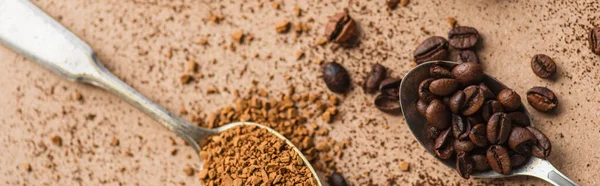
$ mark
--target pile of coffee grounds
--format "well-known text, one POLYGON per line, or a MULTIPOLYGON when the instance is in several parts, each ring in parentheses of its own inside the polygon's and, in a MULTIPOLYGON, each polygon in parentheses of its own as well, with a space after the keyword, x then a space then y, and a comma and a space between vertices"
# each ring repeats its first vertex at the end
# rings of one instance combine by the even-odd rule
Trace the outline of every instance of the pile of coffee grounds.
POLYGON ((297 153, 285 141, 270 133, 265 129, 256 126, 246 125, 242 125, 228 130, 218 135, 212 136, 203 141, 200 157, 203 161, 202 170, 198 175, 204 185, 306 185, 316 185, 316 182, 311 172, 297 153))

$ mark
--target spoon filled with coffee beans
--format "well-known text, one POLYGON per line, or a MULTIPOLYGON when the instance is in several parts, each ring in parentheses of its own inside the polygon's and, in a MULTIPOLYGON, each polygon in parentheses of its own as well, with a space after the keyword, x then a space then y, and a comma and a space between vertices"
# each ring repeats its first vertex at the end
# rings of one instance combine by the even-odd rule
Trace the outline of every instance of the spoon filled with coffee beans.
POLYGON ((547 160, 552 148, 550 141, 542 132, 535 128, 527 111, 521 103, 521 98, 517 93, 489 75, 485 74, 479 63, 471 62, 431 61, 420 64, 405 75, 400 88, 400 100, 403 114, 411 131, 421 145, 425 147, 427 151, 448 167, 455 169, 460 176, 466 179, 470 177, 481 178, 498 178, 523 175, 537 177, 555 185, 566 186, 573 186, 578 185, 561 173, 547 160))

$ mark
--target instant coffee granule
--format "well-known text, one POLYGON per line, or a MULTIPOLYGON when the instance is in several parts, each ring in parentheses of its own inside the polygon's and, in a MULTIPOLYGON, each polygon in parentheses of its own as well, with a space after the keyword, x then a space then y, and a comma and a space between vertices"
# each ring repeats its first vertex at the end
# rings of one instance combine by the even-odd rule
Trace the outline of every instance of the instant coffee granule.
POLYGON ((198 175, 203 184, 208 186, 217 185, 301 185, 307 186, 317 184, 311 172, 295 150, 289 145, 285 141, 270 133, 265 129, 256 126, 246 125, 242 125, 228 130, 218 135, 212 136, 203 141, 200 157, 203 161, 202 170, 198 175))

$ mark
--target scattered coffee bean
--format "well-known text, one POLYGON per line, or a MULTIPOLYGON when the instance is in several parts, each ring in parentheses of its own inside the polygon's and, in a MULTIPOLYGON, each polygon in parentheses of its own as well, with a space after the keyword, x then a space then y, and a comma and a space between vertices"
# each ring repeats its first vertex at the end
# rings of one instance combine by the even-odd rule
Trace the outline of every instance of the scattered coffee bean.
POLYGON ((430 125, 440 130, 445 129, 450 126, 451 120, 451 114, 448 110, 447 108, 442 101, 436 99, 431 102, 426 110, 426 118, 430 125))
POLYGON ((460 50, 457 55, 455 61, 461 63, 467 62, 480 63, 478 58, 476 54, 473 50, 460 50))
POLYGON ((448 42, 444 37, 434 36, 429 38, 424 41, 418 46, 414 52, 414 59, 417 64, 420 64, 424 62, 437 60, 441 60, 445 59, 448 55, 448 42))
POLYGON ((434 127, 430 126, 427 130, 426 136, 427 134, 428 139, 435 141, 435 140, 440 134, 442 132, 434 127))
POLYGON ((347 13, 343 12, 342 13, 338 13, 331 17, 330 17, 328 22, 325 28, 325 34, 329 41, 332 41, 336 43, 344 45, 349 44, 357 37, 357 27, 355 22, 347 13))
POLYGON ((423 116, 427 115, 426 114, 426 110, 428 106, 428 105, 429 104, 424 101, 420 99, 419 99, 416 104, 417 111, 423 116))
POLYGON ((347 182, 346 181, 342 175, 342 174, 336 172, 332 174, 328 177, 328 182, 330 186, 348 186, 347 182))
POLYGON ((382 111, 388 113, 395 114, 399 114, 401 111, 401 106, 398 97, 394 97, 382 94, 379 94, 375 99, 374 103, 376 107, 377 108, 382 111))
POLYGON ((458 90, 450 97, 448 103, 447 103, 452 113, 457 114, 458 114, 462 111, 466 104, 466 95, 463 91, 459 90, 458 90))
POLYGON ((363 90, 367 93, 372 93, 376 92, 379 87, 380 83, 385 79, 386 75, 386 68, 383 66, 379 64, 375 64, 371 67, 372 69, 370 73, 369 73, 364 81, 363 86, 363 90))
POLYGON ((452 129, 448 128, 440 133, 440 135, 436 138, 434 146, 434 151, 436 155, 437 156, 442 159, 448 159, 452 156, 454 152, 453 141, 452 135, 450 131, 452 129))
POLYGON ((323 68, 323 70, 322 77, 326 84, 329 89, 334 92, 339 93, 344 93, 348 91, 350 87, 350 77, 348 73, 344 67, 339 64, 335 62, 330 62, 326 64, 325 64, 323 68))
POLYGON ((507 114, 507 117, 511 120, 511 124, 516 125, 522 126, 523 127, 530 126, 530 122, 529 118, 525 113, 521 112, 512 112, 507 114))
POLYGON ((469 138, 473 144, 474 144, 479 147, 484 147, 488 146, 489 143, 487 137, 487 132, 486 125, 484 124, 478 124, 474 126, 473 126, 470 132, 469 133, 469 138))
POLYGON ((518 153, 527 155, 530 154, 531 147, 536 141, 536 139, 534 135, 527 129, 520 127, 512 127, 512 131, 510 135, 508 140, 509 148, 518 153))
POLYGON ((510 156, 511 167, 519 167, 526 163, 529 159, 529 157, 524 155, 518 154, 514 154, 510 156))
POLYGON ((466 86, 468 85, 477 84, 481 82, 484 76, 483 70, 479 64, 477 63, 463 63, 456 66, 452 69, 452 75, 461 83, 466 86))
POLYGON ((455 26, 457 27, 453 27, 448 36, 450 46, 457 49, 468 49, 474 47, 478 42, 480 37, 478 32, 475 28, 464 26, 455 26))
POLYGON ((543 87, 534 87, 527 91, 527 99, 530 105, 534 108, 539 111, 546 112, 553 110, 557 107, 558 103, 558 100, 556 96, 552 91, 547 88, 543 87))
POLYGON ((469 139, 465 140, 454 139, 454 148, 456 152, 468 152, 472 151, 475 147, 475 146, 469 139))
POLYGON ((488 100, 482 107, 481 112, 482 118, 487 121, 488 120, 490 119, 493 114, 500 112, 504 112, 504 108, 503 107, 498 101, 494 100, 488 100))
POLYGON ((467 153, 461 151, 457 153, 456 169, 459 175, 464 178, 467 179, 469 178, 473 170, 474 166, 473 160, 471 158, 467 153))
POLYGON ((533 57, 531 61, 531 67, 534 73, 538 76, 542 78, 548 78, 552 76, 556 71, 557 67, 553 59, 548 56, 544 54, 538 54, 534 56, 533 57))
POLYGON ((510 156, 507 151, 505 147, 498 145, 493 145, 488 148, 488 150, 486 154, 487 160, 491 168, 498 173, 508 175, 511 171, 511 167, 510 156))
POLYGON ((379 88, 379 89, 382 95, 383 94, 390 96, 395 97, 398 99, 399 99, 399 90, 402 79, 396 78, 387 78, 380 83, 379 88))
POLYGON ((492 144, 504 144, 507 140, 512 130, 510 120, 507 118, 505 113, 495 113, 489 120, 486 128, 488 141, 492 144))
POLYGON ((417 91, 418 91, 419 98, 427 103, 431 102, 432 100, 437 99, 437 96, 434 94, 430 92, 430 87, 429 89, 431 82, 435 79, 431 78, 429 79, 427 79, 421 82, 419 86, 417 91))
POLYGON ((485 155, 477 154, 473 155, 472 154, 472 158, 474 165, 474 170, 481 172, 486 171, 490 169, 490 167, 487 161, 487 159, 485 155))
POLYGON ((520 97, 514 90, 507 88, 505 89, 504 89, 497 95, 497 99, 503 106, 506 111, 512 111, 518 109, 521 105, 520 97))
POLYGON ((479 86, 482 91, 483 91, 485 99, 495 99, 496 97, 496 96, 484 83, 480 83, 479 86))
POLYGON ((599 55, 600 55, 600 27, 595 27, 590 31, 589 38, 589 47, 594 54, 599 55))
POLYGON ((457 139, 463 140, 464 139, 468 138, 469 134, 471 130, 471 123, 466 119, 461 116, 452 114, 452 128, 453 136, 457 139))
POLYGON ((485 99, 483 91, 476 85, 472 85, 462 90, 465 94, 465 104, 463 105, 462 112, 463 115, 468 116, 476 113, 483 106, 485 99))
POLYGON ((552 147, 551 146, 550 140, 541 132, 535 128, 528 126, 530 127, 526 127, 535 137, 538 141, 532 146, 531 151, 532 155, 536 157, 544 159, 548 157, 550 155, 552 147))
POLYGON ((432 77, 439 78, 453 78, 451 71, 447 68, 445 66, 436 64, 432 64, 430 67, 430 74, 432 77))
POLYGON ((455 79, 447 78, 443 78, 441 79, 437 79, 432 81, 429 86, 430 92, 436 95, 441 96, 445 96, 454 93, 458 87, 459 83, 455 79))

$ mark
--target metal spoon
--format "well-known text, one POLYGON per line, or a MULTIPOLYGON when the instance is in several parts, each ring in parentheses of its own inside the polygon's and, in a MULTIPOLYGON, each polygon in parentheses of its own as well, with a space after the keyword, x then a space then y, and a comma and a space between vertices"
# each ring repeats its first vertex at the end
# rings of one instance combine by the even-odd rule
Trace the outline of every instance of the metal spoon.
POLYGON ((273 129, 259 124, 248 122, 238 122, 225 125, 218 128, 210 129, 194 126, 174 115, 144 96, 109 72, 99 61, 91 48, 83 41, 27 0, 0 0, 0 43, 25 56, 64 77, 73 81, 91 84, 112 92, 155 119, 182 138, 198 152, 201 150, 200 142, 208 137, 222 132, 233 127, 244 125, 251 125, 258 126, 267 130, 272 134, 282 139, 295 150, 312 173, 318 186, 322 185, 315 171, 301 151, 282 135, 273 129))
MULTIPOLYGON (((400 89, 400 100, 403 114, 410 129, 413 134, 422 146, 424 146, 429 153, 450 168, 455 169, 456 161, 444 160, 436 157, 433 152, 433 143, 427 139, 426 132, 426 119, 417 112, 415 104, 419 97, 416 91, 421 81, 430 77, 429 72, 430 66, 435 63, 442 63, 448 65, 456 65, 461 63, 446 61, 433 61, 421 64, 410 71, 404 76, 400 89)), ((521 175, 537 177, 555 185, 564 186, 576 186, 577 184, 561 173, 546 160, 534 157, 530 158, 529 162, 517 169, 512 170, 511 174, 507 175, 502 175, 492 170, 485 172, 471 175, 476 178, 501 178, 521 175)), ((486 74, 483 81, 492 92, 496 93, 508 87, 492 77, 486 74)), ((522 107, 524 112, 530 119, 533 127, 533 121, 524 107, 522 107)))

